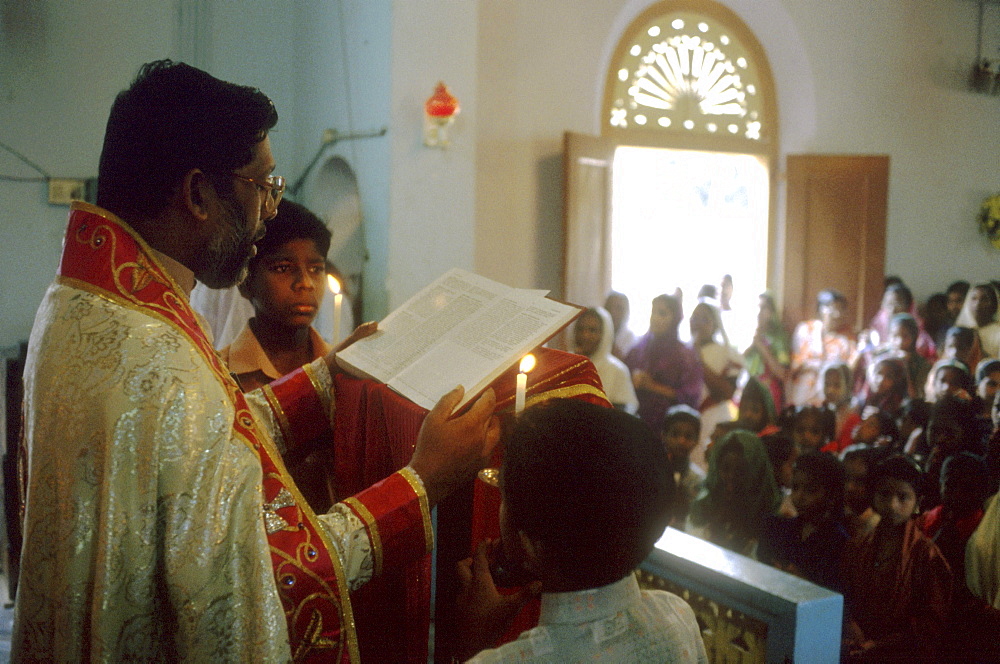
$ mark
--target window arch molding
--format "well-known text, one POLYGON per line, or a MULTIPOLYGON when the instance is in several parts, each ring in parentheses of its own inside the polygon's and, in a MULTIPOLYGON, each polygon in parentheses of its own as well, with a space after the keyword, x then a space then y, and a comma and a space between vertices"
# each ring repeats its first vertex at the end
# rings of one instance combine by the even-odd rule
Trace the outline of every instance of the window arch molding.
POLYGON ((778 116, 773 77, 766 54, 753 33, 736 13, 715 0, 661 0, 640 13, 623 32, 609 62, 606 75, 601 117, 601 134, 623 144, 642 145, 755 154, 767 157, 773 165, 778 149, 778 116), (669 82, 680 83, 681 93, 665 100, 657 100, 655 91, 646 100, 673 105, 671 109, 639 105, 624 92, 643 78, 655 85, 674 75, 678 78, 686 74, 683 81, 675 79, 669 82), (722 77, 713 77, 708 83, 715 83, 714 91, 727 93, 713 98, 706 91, 704 78, 699 89, 691 74, 691 66, 706 63, 710 57, 717 67, 730 67, 721 75, 734 74, 742 79, 735 85, 718 85, 722 77), (654 43, 661 52, 664 47, 683 53, 678 67, 677 57, 663 58, 657 63, 642 60, 651 57, 654 43), (625 123, 612 124, 613 115, 624 107, 630 106, 625 123), (747 97, 743 115, 733 114, 740 92, 747 97), (748 137, 748 123, 760 122, 758 138, 748 137), (685 37, 683 45, 675 50, 666 44, 679 35, 685 37), (692 129, 684 128, 682 120, 690 118, 697 123, 700 115, 701 123, 692 129), (657 70, 646 76, 637 75, 645 64, 657 70), (647 118, 645 126, 634 121, 638 111, 647 118), (699 23, 707 24, 704 41, 700 39, 699 23), (685 23, 681 30, 671 26, 678 17, 685 23), (705 131, 705 125, 712 122, 717 125, 715 132, 705 131), (740 57, 746 61, 746 67, 733 66, 740 57), (670 125, 664 126, 657 120, 666 116, 670 125), (649 29, 655 26, 661 31, 650 36, 649 29), (696 109, 710 109, 709 113, 690 112, 696 109), (729 131, 733 123, 738 127, 736 132, 729 131), (662 67, 667 59, 672 66, 662 67), (691 49, 692 36, 696 48, 691 49))

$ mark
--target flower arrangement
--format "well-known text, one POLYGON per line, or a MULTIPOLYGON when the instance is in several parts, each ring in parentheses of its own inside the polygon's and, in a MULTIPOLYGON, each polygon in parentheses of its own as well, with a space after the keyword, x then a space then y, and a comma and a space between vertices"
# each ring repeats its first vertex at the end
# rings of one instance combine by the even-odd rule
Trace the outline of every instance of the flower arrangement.
POLYGON ((996 194, 985 199, 982 203, 978 217, 979 227, 982 232, 986 234, 992 245, 1000 250, 1000 194, 996 194))

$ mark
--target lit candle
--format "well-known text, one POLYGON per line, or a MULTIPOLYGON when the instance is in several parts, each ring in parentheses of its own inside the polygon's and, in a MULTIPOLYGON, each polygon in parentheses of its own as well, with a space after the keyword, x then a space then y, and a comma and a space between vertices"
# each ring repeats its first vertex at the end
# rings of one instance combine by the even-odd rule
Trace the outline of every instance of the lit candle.
POLYGON ((522 358, 516 380, 515 409, 515 414, 519 414, 524 410, 526 398, 527 378, 527 373, 533 369, 536 363, 535 358, 531 353, 522 358))
POLYGON ((334 294, 334 307, 333 332, 331 342, 334 345, 340 340, 340 329, 341 313, 343 296, 339 282, 332 274, 327 274, 329 290, 334 294))

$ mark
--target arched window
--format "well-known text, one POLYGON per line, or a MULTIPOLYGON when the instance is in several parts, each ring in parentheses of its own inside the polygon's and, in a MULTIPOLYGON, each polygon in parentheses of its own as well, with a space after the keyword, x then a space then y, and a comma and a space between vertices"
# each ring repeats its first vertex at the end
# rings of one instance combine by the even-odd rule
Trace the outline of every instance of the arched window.
POLYGON ((740 18, 724 6, 710 0, 667 0, 652 6, 635 19, 622 35, 608 70, 602 126, 602 134, 624 131, 653 131, 664 137, 698 136, 722 140, 716 149, 746 149, 753 152, 769 152, 777 134, 777 118, 770 67, 758 42, 740 18))

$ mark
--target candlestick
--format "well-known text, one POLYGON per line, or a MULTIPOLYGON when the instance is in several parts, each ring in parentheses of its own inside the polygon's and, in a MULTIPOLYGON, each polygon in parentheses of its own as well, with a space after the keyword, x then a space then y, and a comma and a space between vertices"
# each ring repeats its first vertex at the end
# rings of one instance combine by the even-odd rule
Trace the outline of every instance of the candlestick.
POLYGON ((531 353, 522 358, 519 368, 519 372, 516 377, 515 408, 515 414, 520 414, 524 409, 526 400, 527 374, 535 367, 535 358, 531 353))
POLYGON ((340 328, 342 305, 343 296, 339 282, 333 275, 328 275, 328 284, 330 289, 334 294, 334 304, 333 333, 331 339, 331 344, 336 345, 340 338, 340 328))

